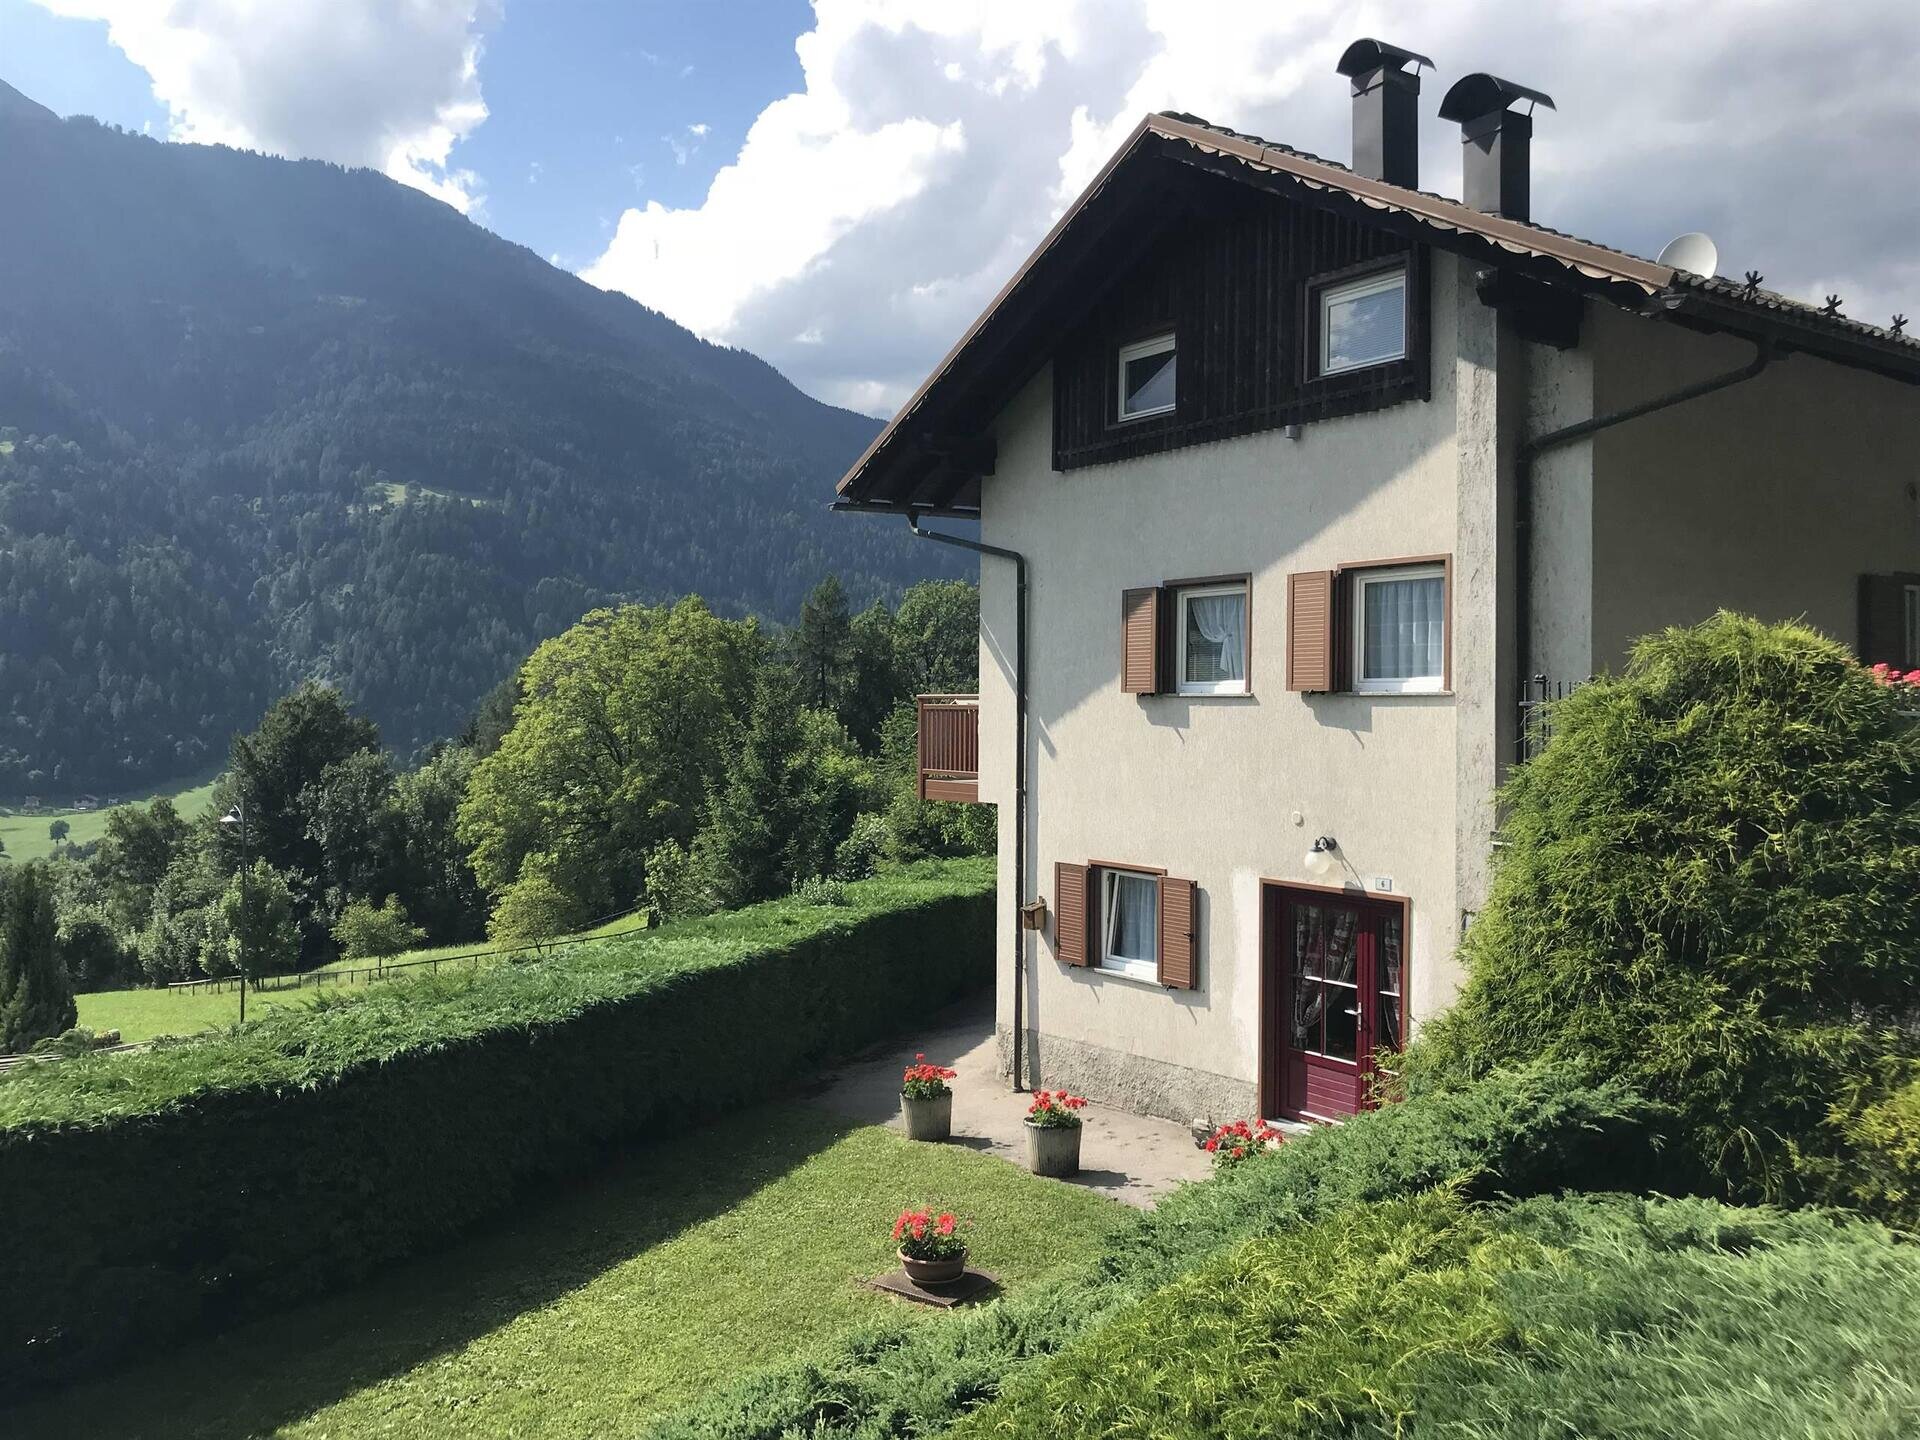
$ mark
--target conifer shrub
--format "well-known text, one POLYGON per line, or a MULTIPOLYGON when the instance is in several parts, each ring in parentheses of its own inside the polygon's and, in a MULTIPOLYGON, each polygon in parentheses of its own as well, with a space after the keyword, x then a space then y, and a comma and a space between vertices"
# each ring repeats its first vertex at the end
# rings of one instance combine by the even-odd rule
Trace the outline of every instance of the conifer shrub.
POLYGON ((1036 1440, 1096 1435, 1118 1440, 1266 1440, 1270 1437, 1532 1440, 1545 1436, 1687 1436, 1702 1440, 1746 1440, 1758 1436, 1906 1435, 1920 1401, 1920 1379, 1903 1359, 1920 1346, 1920 1248, 1869 1222, 1820 1213, 1738 1208, 1707 1200, 1584 1195, 1537 1197, 1511 1207, 1467 1205, 1453 1186, 1404 1198, 1358 1205, 1280 1234, 1251 1239, 1206 1259, 1010 1381, 999 1398, 949 1431, 954 1440, 1036 1440))
POLYGON ((1506 787, 1503 838, 1490 898, 1461 943, 1468 980, 1455 1007, 1430 1022, 1405 1059, 1408 1089, 1460 1083, 1499 1067, 1545 1058, 1620 1079, 1673 1112, 1671 1166, 1662 1186, 1791 1199, 1833 1194, 1849 1147, 1829 1113, 1853 1114, 1882 1093, 1890 1062, 1915 1048, 1909 1020, 1920 985, 1920 734, 1901 691, 1879 683, 1840 646, 1799 624, 1770 625, 1728 613, 1642 640, 1623 675, 1587 684, 1551 708, 1551 741, 1506 787))

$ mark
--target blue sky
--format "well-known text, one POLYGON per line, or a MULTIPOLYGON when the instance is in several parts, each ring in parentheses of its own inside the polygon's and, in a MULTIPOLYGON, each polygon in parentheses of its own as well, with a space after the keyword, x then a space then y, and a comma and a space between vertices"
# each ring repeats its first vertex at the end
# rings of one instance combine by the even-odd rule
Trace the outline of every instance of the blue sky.
MULTIPOLYGON (((489 115, 458 147, 457 161, 480 178, 480 217, 495 230, 575 269, 600 255, 623 208, 652 198, 675 208, 699 204, 718 167, 737 152, 750 122, 766 104, 801 85, 794 39, 813 23, 807 0, 533 0, 505 6, 485 35, 478 68, 489 115)), ((84 113, 132 129, 168 134, 169 109, 155 99, 148 74, 110 43, 105 21, 57 17, 31 0, 0 0, 0 78, 61 114, 84 113)))
POLYGON ((1333 63, 1349 41, 1368 33, 1435 57, 1422 102, 1421 174, 1427 188, 1458 194, 1460 137, 1434 113, 1454 78, 1483 69, 1553 93, 1559 107, 1535 117, 1534 215, 1551 226, 1651 256, 1680 231, 1708 230, 1719 243, 1723 275, 1759 270, 1773 288, 1816 302, 1837 292, 1848 315, 1878 321, 1920 310, 1920 95, 1900 57, 1920 57, 1920 5, 1911 0, 1626 0, 1551 6, 1532 0, 736 0, 0 0, 0 77, 51 107, 169 136, 368 166, 432 194, 599 285, 629 294, 703 335, 763 355, 812 395, 880 415, 907 396, 1147 110, 1179 109, 1341 160, 1349 153, 1349 94, 1333 63))

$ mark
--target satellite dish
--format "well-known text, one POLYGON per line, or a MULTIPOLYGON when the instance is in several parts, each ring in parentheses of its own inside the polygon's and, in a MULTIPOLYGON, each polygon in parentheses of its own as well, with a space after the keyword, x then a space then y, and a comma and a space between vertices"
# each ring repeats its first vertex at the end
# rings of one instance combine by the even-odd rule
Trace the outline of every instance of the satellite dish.
POLYGON ((1703 232, 1688 232, 1677 237, 1664 247, 1658 257, 1658 263, 1706 277, 1715 275, 1718 261, 1717 247, 1711 238, 1703 232))

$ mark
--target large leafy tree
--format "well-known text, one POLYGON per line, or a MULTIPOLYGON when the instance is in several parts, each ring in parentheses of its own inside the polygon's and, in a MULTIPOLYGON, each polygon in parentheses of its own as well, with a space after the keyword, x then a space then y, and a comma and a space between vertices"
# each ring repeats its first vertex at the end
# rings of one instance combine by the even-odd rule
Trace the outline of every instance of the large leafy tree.
MULTIPOLYGON (((213 808, 219 814, 239 800, 247 804, 250 854, 266 859, 276 870, 318 879, 324 868, 323 846, 310 834, 309 811, 301 796, 312 786, 317 796, 329 768, 359 753, 379 749, 379 733, 374 723, 352 712, 337 690, 309 681, 274 703, 253 732, 234 741, 231 767, 215 789, 213 808)), ((231 859, 238 859, 238 832, 222 836, 222 851, 231 859)))
POLYGON ((296 805, 306 821, 306 837, 317 849, 316 875, 329 913, 337 915, 350 897, 370 897, 391 892, 399 867, 402 842, 399 819, 393 804, 395 779, 388 756, 374 749, 361 749, 329 765, 296 796, 296 805))
POLYGON ((978 586, 962 580, 922 581, 908 589, 895 613, 892 634, 900 694, 907 696, 925 693, 972 693, 978 689, 979 601, 978 586))
POLYGON ((226 975, 243 970, 249 976, 280 973, 293 968, 298 958, 300 941, 294 898, 285 878, 263 858, 254 860, 243 874, 235 874, 207 912, 199 964, 208 975, 226 975))
POLYGON ((756 624, 718 619, 695 597, 671 605, 594 611, 569 630, 539 647, 523 667, 514 723, 495 752, 476 765, 457 823, 480 882, 496 895, 508 890, 534 860, 544 880, 586 909, 601 914, 634 902, 642 887, 646 851, 665 840, 688 844, 700 820, 707 790, 727 762, 740 715, 748 707, 754 665, 762 648, 756 624))
POLYGON ((433 753, 418 768, 396 777, 390 799, 393 824, 399 838, 397 888, 410 915, 424 926, 431 937, 443 942, 471 939, 482 933, 487 914, 486 897, 477 880, 468 850, 457 835, 457 816, 478 759, 473 751, 463 746, 448 746, 433 753))
POLYGON ((52 880, 45 865, 31 864, 11 870, 0 887, 0 1052, 23 1052, 38 1040, 61 1034, 76 1023, 77 1012, 70 981, 59 954, 52 880))

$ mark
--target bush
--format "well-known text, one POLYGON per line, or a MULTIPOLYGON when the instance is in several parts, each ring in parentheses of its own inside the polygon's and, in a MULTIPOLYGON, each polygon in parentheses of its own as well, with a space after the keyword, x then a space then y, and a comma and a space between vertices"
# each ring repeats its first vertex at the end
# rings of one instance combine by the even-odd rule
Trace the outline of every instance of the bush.
POLYGON ((1552 742, 1506 787, 1504 845, 1489 900, 1461 944, 1469 979, 1456 1006, 1431 1022, 1405 1058, 1408 1087, 1458 1083, 1493 1068, 1544 1056, 1624 1080, 1678 1113, 1674 1184, 1790 1199, 1825 1194, 1844 1145, 1828 1109, 1876 1097, 1886 1057, 1913 1053, 1915 1030, 1903 1027, 1920 987, 1920 737, 1895 691, 1879 684, 1840 646, 1799 625, 1768 625, 1726 614, 1641 641, 1624 676, 1587 685, 1551 709, 1552 742))
POLYGON ((836 848, 834 862, 834 875, 841 880, 856 880, 869 877, 874 873, 886 842, 886 822, 883 816, 868 811, 855 817, 848 835, 836 848))
POLYGON ((1043 1361, 1130 1303, 1227 1246, 1332 1215, 1354 1205, 1414 1194, 1439 1184, 1462 1184, 1467 1196, 1528 1195, 1569 1185, 1640 1184, 1650 1174, 1653 1111, 1618 1085, 1583 1086, 1565 1072, 1536 1067, 1374 1111, 1290 1142, 1258 1164, 1245 1164, 1207 1182, 1182 1187, 1119 1234, 1090 1274, 1029 1290, 927 1328, 900 1323, 872 1328, 825 1357, 787 1364, 753 1375, 648 1428, 649 1440, 873 1440, 933 1434, 994 1396, 1025 1366, 1043 1361))
POLYGON ((1508 1211, 1469 1207, 1447 1189, 1353 1208, 1280 1236, 1252 1240, 1209 1259, 1014 1381, 1001 1401, 969 1417, 955 1436, 1255 1437, 1681 1435, 1737 1440, 1759 1435, 1901 1434, 1920 1401, 1920 1378, 1889 1359, 1920 1347, 1920 1250, 1872 1224, 1683 1200, 1580 1196, 1532 1199, 1508 1211))
POLYGON ((426 930, 410 923, 406 910, 396 896, 389 895, 379 907, 364 899, 356 899, 348 903, 331 932, 344 957, 350 959, 385 957, 404 952, 421 944, 426 938, 426 930))
POLYGON ((644 893, 647 903, 664 919, 675 920, 710 914, 722 908, 711 872, 711 857, 707 848, 697 840, 691 849, 670 840, 655 846, 646 856, 644 893))
POLYGON ((154 1346, 365 1275, 509 1206, 524 1188, 592 1168, 616 1145, 684 1117, 758 1099, 827 1059, 911 1026, 992 978, 992 878, 986 865, 920 868, 852 887, 847 908, 821 909, 785 902, 579 947, 544 964, 388 982, 334 1008, 279 1012, 215 1038, 132 1056, 71 1059, 0 1080, 0 1265, 9 1293, 0 1313, 0 1393, 90 1374, 120 1353, 154 1346), (929 970, 928 954, 952 957, 929 970))
POLYGON ((848 891, 845 882, 831 878, 814 876, 801 881, 794 891, 794 898, 803 904, 817 906, 842 906, 848 903, 848 891))
POLYGON ((487 925, 489 939, 500 944, 537 943, 581 930, 589 917, 579 900, 554 882, 544 867, 529 865, 501 896, 487 925))
POLYGON ((1920 1230, 1920 1079, 1914 1079, 1878 1101, 1852 1113, 1841 1108, 1834 1117, 1850 1147, 1843 1163, 1853 1199, 1909 1229, 1920 1230))

